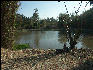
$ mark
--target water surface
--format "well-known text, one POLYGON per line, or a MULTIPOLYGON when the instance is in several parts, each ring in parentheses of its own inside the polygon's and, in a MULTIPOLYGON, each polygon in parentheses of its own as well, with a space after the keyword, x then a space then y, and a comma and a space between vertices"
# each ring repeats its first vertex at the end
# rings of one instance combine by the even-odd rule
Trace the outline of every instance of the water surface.
MULTIPOLYGON (((32 48, 36 48, 49 49, 49 48, 52 49, 62 49, 65 42, 68 48, 69 46, 69 44, 66 39, 64 33, 63 35, 62 31, 24 31, 26 32, 21 32, 17 35, 19 36, 16 36, 15 41, 16 44, 22 44, 29 43, 30 47, 32 48)), ((78 44, 77 42, 76 46, 78 49, 81 48, 89 48, 93 49, 93 36, 87 36, 89 35, 85 36, 84 35, 80 36, 81 37, 77 40, 78 44)))

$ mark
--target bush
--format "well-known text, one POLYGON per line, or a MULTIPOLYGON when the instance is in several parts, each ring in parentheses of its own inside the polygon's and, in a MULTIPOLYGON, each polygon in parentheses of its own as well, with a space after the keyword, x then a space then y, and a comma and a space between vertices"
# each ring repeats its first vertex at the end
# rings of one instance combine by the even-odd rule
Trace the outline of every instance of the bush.
POLYGON ((20 50, 30 48, 30 45, 28 44, 20 44, 16 45, 16 43, 13 47, 13 50, 20 50))

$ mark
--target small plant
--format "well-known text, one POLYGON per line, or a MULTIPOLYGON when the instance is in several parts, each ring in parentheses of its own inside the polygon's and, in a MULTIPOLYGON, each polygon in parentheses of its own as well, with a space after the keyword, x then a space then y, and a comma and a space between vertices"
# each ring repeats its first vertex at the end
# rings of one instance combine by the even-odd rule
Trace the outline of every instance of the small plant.
POLYGON ((13 47, 13 50, 20 50, 30 48, 30 45, 28 44, 20 44, 16 45, 16 43, 13 47))

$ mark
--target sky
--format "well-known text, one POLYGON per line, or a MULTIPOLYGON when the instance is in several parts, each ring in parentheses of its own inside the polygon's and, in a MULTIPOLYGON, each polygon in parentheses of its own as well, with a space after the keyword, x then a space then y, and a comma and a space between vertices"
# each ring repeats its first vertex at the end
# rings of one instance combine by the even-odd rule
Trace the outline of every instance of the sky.
POLYGON ((38 10, 39 15, 40 19, 43 19, 49 17, 49 18, 54 17, 56 19, 59 15, 59 13, 66 13, 66 10, 65 6, 66 4, 67 8, 69 14, 72 13, 74 13, 80 6, 79 13, 77 14, 81 14, 83 11, 88 10, 93 7, 89 5, 91 4, 89 3, 88 4, 85 8, 86 2, 87 2, 89 1, 82 1, 82 4, 81 1, 59 1, 61 2, 55 1, 21 1, 21 3, 20 1, 21 5, 18 10, 17 13, 23 14, 24 16, 28 17, 32 17, 33 13, 34 13, 34 9, 37 8, 38 10))

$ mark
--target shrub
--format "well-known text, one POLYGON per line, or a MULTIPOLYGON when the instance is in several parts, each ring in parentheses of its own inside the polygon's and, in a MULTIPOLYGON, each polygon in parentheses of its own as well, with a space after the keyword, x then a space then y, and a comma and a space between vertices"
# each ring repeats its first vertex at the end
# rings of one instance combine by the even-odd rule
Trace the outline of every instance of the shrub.
POLYGON ((20 44, 16 45, 16 43, 13 47, 13 50, 20 50, 30 48, 30 45, 28 44, 20 44))

